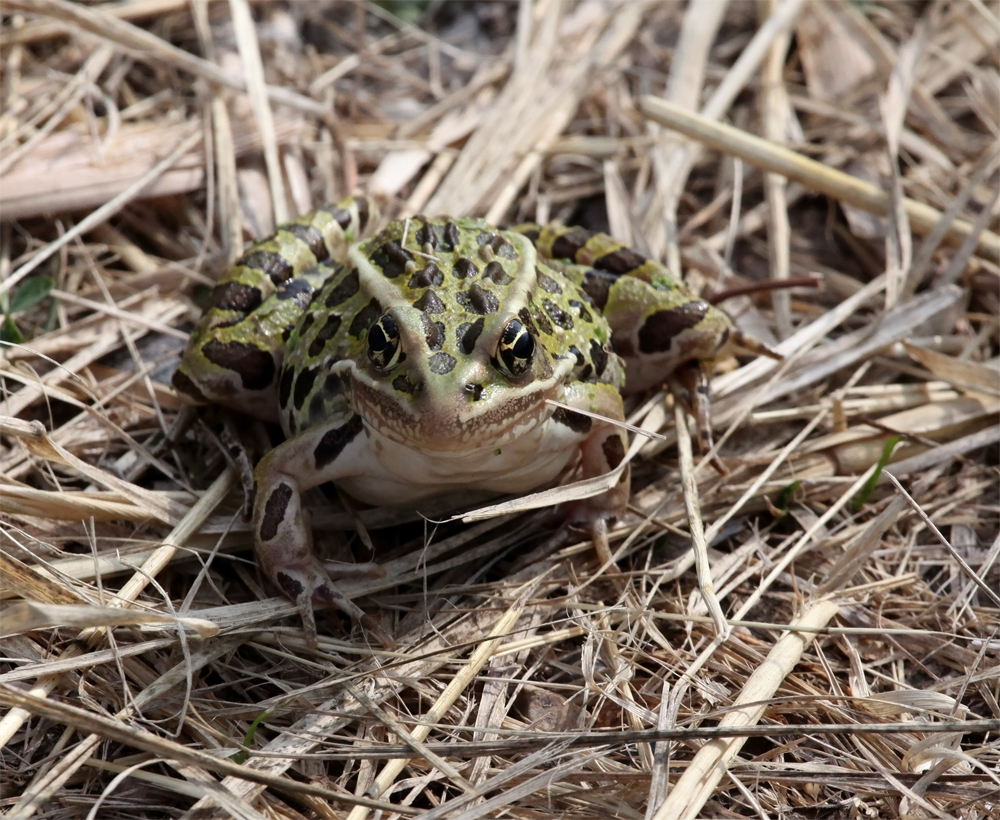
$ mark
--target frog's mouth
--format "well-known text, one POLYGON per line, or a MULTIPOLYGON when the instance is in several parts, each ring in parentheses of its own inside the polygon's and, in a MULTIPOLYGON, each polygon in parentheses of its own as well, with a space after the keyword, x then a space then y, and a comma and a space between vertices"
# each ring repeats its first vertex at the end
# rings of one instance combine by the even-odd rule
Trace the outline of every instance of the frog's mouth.
POLYGON ((500 447, 528 433, 550 417, 555 409, 545 400, 556 397, 556 379, 549 384, 533 383, 531 391, 494 398, 490 403, 478 404, 461 395, 448 402, 426 402, 432 409, 422 409, 420 399, 402 403, 396 395, 389 395, 359 379, 353 379, 352 387, 355 409, 362 417, 368 427, 398 443, 423 451, 446 452, 500 447))

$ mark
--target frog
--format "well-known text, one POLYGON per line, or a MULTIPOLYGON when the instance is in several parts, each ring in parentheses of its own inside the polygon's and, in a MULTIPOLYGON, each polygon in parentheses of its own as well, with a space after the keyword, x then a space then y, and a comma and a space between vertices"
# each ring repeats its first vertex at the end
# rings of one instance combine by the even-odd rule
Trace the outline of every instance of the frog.
POLYGON ((573 227, 523 223, 505 231, 477 217, 398 218, 365 239, 379 215, 374 200, 355 195, 283 224, 270 236, 251 245, 215 286, 207 308, 192 334, 171 382, 182 400, 194 405, 219 404, 281 426, 286 439, 261 457, 253 472, 252 515, 256 558, 261 569, 299 609, 309 643, 316 642, 315 606, 335 606, 388 644, 392 639, 337 588, 335 573, 315 556, 302 493, 328 481, 363 505, 418 507, 425 500, 471 489, 516 495, 557 484, 578 468, 584 479, 618 473, 611 487, 597 495, 570 503, 564 517, 570 525, 595 530, 624 516, 630 490, 623 398, 687 372, 685 403, 708 430, 707 379, 716 361, 739 345, 751 346, 724 312, 692 293, 661 264, 606 234, 573 227))

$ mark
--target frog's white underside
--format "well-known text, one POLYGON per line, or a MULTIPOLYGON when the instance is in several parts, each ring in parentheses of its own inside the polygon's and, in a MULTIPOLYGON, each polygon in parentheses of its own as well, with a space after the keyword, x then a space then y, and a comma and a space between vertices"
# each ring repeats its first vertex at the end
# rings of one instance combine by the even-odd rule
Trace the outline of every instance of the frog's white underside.
POLYGON ((489 444, 468 447, 459 452, 446 452, 422 449, 411 444, 402 444, 383 435, 366 424, 365 431, 346 447, 340 457, 350 466, 350 473, 336 480, 350 495, 365 503, 382 506, 410 506, 424 499, 447 494, 457 496, 464 490, 480 490, 499 493, 522 493, 554 482, 579 456, 580 436, 563 424, 547 419, 518 438, 499 447, 489 444))

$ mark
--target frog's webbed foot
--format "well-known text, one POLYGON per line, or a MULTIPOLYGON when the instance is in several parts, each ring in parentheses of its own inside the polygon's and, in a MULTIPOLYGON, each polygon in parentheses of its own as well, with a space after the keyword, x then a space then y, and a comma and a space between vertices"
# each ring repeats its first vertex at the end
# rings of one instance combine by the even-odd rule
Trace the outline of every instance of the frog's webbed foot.
MULTIPOLYGON (((674 396, 695 419, 699 451, 702 456, 709 454, 714 446, 711 424, 711 408, 709 383, 711 367, 709 363, 696 360, 683 364, 667 378, 667 384, 674 396)), ((713 468, 722 476, 730 476, 730 471, 716 454, 712 454, 710 462, 713 468)))
POLYGON ((353 576, 380 577, 384 576, 384 569, 373 563, 352 565, 336 564, 330 572, 325 565, 310 554, 304 560, 284 563, 281 567, 274 570, 274 579, 285 595, 294 601, 300 613, 308 645, 315 646, 317 642, 317 630, 314 609, 316 605, 333 607, 347 615, 364 629, 375 636, 385 648, 391 648, 396 644, 385 630, 377 617, 367 615, 336 586, 335 579, 353 576))
POLYGON ((208 427, 209 435, 215 438, 231 467, 235 469, 240 479, 244 494, 243 516, 247 521, 252 518, 255 491, 253 474, 255 465, 261 454, 267 452, 272 446, 263 425, 260 421, 248 418, 231 410, 221 410, 222 425, 217 437, 208 427))

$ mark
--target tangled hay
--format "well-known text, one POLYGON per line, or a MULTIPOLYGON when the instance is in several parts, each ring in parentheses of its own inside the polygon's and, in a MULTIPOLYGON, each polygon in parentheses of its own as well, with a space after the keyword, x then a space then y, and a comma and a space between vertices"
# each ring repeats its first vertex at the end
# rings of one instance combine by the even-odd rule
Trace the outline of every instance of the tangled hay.
MULTIPOLYGON (((0 35, 0 307, 3 311, 0 479, 2 804, 8 818, 409 817, 1000 817, 1000 548, 997 204, 1000 28, 995 3, 650 3, 633 0, 442 2, 131 0, 101 6, 57 0, 5 0, 0 35), (169 379, 203 293, 251 237, 358 188, 383 198, 390 217, 424 212, 572 223, 606 230, 665 261, 700 292, 734 294, 725 304, 743 331, 782 350, 785 361, 724 362, 712 386, 723 476, 693 459, 684 415, 662 391, 630 407, 630 422, 661 438, 636 439, 630 516, 610 533, 610 556, 597 557, 589 541, 552 547, 547 512, 517 501, 500 517, 444 524, 444 511, 356 510, 316 497, 316 532, 368 529, 387 577, 344 581, 344 590, 388 624, 397 648, 373 647, 334 613, 320 613, 320 646, 307 648, 294 609, 257 575, 237 476, 204 423, 184 432, 169 379)), ((352 554, 346 537, 323 547, 352 554)))

